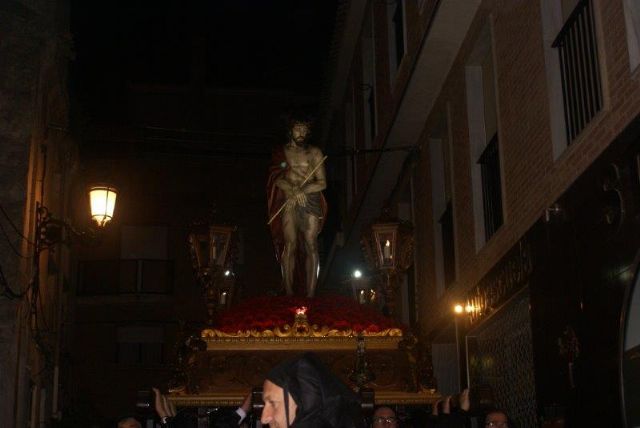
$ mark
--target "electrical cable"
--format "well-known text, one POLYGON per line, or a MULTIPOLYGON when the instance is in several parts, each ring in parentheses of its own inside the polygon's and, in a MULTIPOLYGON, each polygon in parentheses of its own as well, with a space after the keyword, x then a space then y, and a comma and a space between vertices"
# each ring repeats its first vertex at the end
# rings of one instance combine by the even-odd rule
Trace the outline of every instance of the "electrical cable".
POLYGON ((6 219, 7 221, 15 232, 23 239, 31 245, 35 244, 25 236, 19 229, 12 220, 1 204, 0 205, 0 211, 6 219))
POLYGON ((17 293, 10 287, 2 269, 2 267, 0 264, 0 287, 1 289, 0 296, 3 296, 11 300, 16 300, 21 299, 26 295, 27 290, 23 291, 24 292, 17 293))
POLYGON ((1 222, 0 223, 0 231, 4 237, 8 245, 14 254, 19 257, 26 259, 30 259, 30 256, 26 256, 24 255, 15 247, 1 222))

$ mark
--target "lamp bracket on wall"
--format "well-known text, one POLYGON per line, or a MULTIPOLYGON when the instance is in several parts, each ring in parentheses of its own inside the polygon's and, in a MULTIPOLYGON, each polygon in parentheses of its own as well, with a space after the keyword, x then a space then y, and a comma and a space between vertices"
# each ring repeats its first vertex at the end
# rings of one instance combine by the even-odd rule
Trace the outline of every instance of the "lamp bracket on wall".
POLYGON ((70 245, 73 239, 78 239, 81 243, 86 244, 96 243, 100 239, 101 235, 99 232, 91 228, 79 230, 74 227, 67 221, 61 220, 54 217, 47 207, 37 204, 36 215, 36 248, 39 252, 45 249, 51 248, 55 245, 61 243, 70 245))

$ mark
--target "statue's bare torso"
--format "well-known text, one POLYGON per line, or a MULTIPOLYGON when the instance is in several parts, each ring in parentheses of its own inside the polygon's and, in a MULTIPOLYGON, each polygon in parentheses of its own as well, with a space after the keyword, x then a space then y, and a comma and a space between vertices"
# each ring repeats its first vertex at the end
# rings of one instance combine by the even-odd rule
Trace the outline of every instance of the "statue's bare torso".
POLYGON ((303 235, 306 255, 305 271, 306 275, 306 293, 308 297, 313 297, 315 293, 319 263, 319 257, 317 245, 317 236, 320 231, 321 223, 320 192, 326 188, 326 181, 323 155, 320 149, 314 146, 303 144, 309 130, 298 130, 295 126, 292 130, 290 140, 284 147, 284 152, 288 168, 283 176, 276 181, 276 185, 282 190, 287 198, 286 207, 282 214, 282 223, 285 246, 282 258, 282 268, 284 284, 287 294, 293 294, 293 275, 295 264, 295 256, 299 234, 303 235))

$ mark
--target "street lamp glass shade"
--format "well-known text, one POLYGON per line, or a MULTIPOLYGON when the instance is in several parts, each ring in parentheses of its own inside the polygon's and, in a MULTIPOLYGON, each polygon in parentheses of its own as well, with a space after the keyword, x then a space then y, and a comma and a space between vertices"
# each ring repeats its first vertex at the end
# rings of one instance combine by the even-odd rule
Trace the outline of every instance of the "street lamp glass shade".
POLYGON ((89 191, 91 214, 92 219, 101 227, 105 226, 108 222, 112 220, 116 202, 117 195, 117 191, 115 188, 108 186, 101 185, 91 187, 89 191))

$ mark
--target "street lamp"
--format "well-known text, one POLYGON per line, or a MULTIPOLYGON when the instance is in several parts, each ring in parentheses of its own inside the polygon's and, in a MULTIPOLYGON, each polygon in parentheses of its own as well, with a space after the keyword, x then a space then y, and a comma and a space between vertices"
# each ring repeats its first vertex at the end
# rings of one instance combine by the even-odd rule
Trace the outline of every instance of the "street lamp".
POLYGON ((362 248, 366 259, 371 268, 379 271, 384 276, 383 291, 386 312, 390 315, 395 315, 395 297, 399 284, 400 277, 412 263, 413 247, 413 229, 409 222, 384 217, 366 229, 361 238, 362 248))
POLYGON ((89 186, 88 192, 91 217, 94 221, 98 229, 90 228, 79 229, 75 227, 67 221, 55 218, 48 208, 40 203, 36 204, 35 258, 37 259, 39 255, 44 249, 61 242, 70 242, 72 236, 79 238, 83 241, 91 241, 96 239, 109 222, 113 219, 117 196, 117 191, 114 186, 106 185, 89 186))
POLYGON ((212 224, 204 226, 195 226, 188 238, 194 271, 204 290, 209 325, 213 324, 213 319, 218 309, 229 306, 233 297, 235 278, 233 274, 233 268, 235 248, 235 233, 238 227, 229 225, 212 224))

